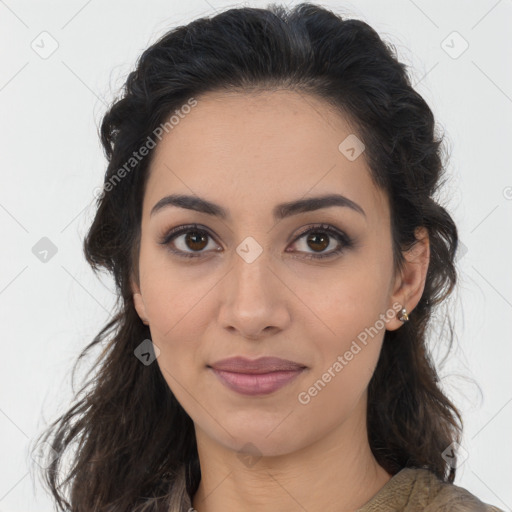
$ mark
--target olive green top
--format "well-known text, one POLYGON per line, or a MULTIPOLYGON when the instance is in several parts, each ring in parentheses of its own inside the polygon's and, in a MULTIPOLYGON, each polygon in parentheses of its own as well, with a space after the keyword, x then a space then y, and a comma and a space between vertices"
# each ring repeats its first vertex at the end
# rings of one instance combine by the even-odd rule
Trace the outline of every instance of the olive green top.
POLYGON ((484 503, 465 489, 456 485, 444 482, 437 478, 435 474, 425 469, 404 468, 392 477, 369 502, 368 502, 356 512, 415 512, 419 511, 426 512, 503 512, 502 510, 484 503))

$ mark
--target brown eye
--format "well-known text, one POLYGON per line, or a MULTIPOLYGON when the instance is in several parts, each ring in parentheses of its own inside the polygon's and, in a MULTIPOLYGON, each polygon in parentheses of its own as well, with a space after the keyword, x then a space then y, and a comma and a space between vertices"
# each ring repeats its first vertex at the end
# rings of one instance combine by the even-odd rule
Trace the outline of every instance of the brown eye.
POLYGON ((319 259, 333 257, 339 254, 346 249, 352 247, 352 240, 344 233, 330 225, 325 224, 310 227, 301 233, 294 243, 296 252, 304 253, 304 258, 309 259, 319 259), (330 246, 332 250, 327 250, 330 246))
MULTIPOLYGON (((317 225, 304 230, 300 236, 296 239, 293 245, 302 245, 306 247, 290 252, 298 252, 304 254, 303 258, 310 259, 319 259, 333 257, 350 248, 353 244, 352 240, 343 232, 329 225, 317 225)), ((171 229, 159 243, 166 246, 170 252, 178 256, 188 258, 199 258, 209 252, 223 250, 214 242, 214 238, 206 229, 202 229, 195 225, 186 225, 171 229), (214 246, 208 250, 209 242, 214 246)))
POLYGON ((188 231, 185 237, 184 243, 185 243, 187 247, 195 251, 200 251, 206 247, 208 239, 208 234, 198 231, 188 231))
POLYGON ((181 226, 171 230, 160 243, 168 247, 169 251, 176 255, 189 258, 199 257, 210 251, 205 250, 213 238, 207 231, 199 228, 195 225, 188 225, 186 226, 181 226))
POLYGON ((310 244, 309 246, 316 251, 322 251, 326 249, 329 245, 330 239, 329 235, 322 233, 317 232, 313 232, 308 235, 307 239, 307 243, 310 244))

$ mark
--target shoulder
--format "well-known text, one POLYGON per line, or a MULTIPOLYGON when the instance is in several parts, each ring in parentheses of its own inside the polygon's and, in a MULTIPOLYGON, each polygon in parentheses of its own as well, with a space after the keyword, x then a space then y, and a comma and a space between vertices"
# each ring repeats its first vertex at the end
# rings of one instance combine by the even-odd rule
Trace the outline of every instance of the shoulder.
POLYGON ((459 512, 502 512, 497 508, 483 502, 467 490, 457 485, 441 481, 436 475, 429 471, 424 469, 413 469, 409 471, 414 472, 415 482, 414 491, 419 495, 425 494, 429 501, 425 508, 425 512, 446 512, 450 511, 459 512))
POLYGON ((421 511, 430 512, 503 512, 499 509, 481 501, 467 490, 454 484, 444 482, 429 470, 424 469, 404 468, 390 479, 382 489, 366 504, 358 512, 411 512, 421 511))

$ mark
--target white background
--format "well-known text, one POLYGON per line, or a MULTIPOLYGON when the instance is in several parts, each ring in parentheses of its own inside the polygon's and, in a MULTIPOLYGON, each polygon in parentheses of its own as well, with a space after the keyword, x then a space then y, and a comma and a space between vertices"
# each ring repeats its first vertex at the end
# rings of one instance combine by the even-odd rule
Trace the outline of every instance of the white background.
MULTIPOLYGON (((0 511, 53 511, 51 503, 28 472, 28 444, 47 422, 65 409, 71 398, 70 370, 79 352, 105 324, 115 300, 110 279, 97 280, 82 256, 82 239, 93 217, 93 190, 102 184, 105 163, 97 134, 100 118, 141 52, 159 36, 171 28, 229 6, 266 6, 266 2, 225 3, 219 0, 171 1, 34 1, 0 0, 0 102, 1 172, 0 207, 1 239, 0 310, 4 332, 0 361, 0 511), (31 250, 42 237, 48 237, 59 251, 44 264, 31 250), (40 45, 43 30, 59 43, 55 52, 44 60, 31 47, 32 41, 40 45)), ((459 227, 464 248, 459 257, 460 283, 449 311, 456 324, 457 344, 442 372, 445 389, 461 409, 465 423, 464 447, 470 455, 458 470, 457 483, 488 502, 510 511, 512 506, 512 432, 511 339, 512 317, 511 232, 512 206, 512 176, 510 169, 512 94, 512 24, 512 0, 447 1, 406 0, 382 2, 369 0, 354 2, 322 2, 325 7, 366 21, 397 48, 401 59, 412 67, 413 82, 430 105, 445 135, 451 155, 444 198, 459 227), (458 58, 465 41, 470 45, 458 58)))

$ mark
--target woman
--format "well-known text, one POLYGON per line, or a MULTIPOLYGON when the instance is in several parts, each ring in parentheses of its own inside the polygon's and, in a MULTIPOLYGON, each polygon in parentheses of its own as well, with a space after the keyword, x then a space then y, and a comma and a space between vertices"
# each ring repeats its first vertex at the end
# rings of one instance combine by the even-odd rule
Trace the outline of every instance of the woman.
POLYGON ((442 175, 441 146, 430 108, 411 86, 405 67, 371 27, 361 21, 345 20, 321 7, 304 3, 294 8, 233 9, 170 31, 142 54, 136 69, 129 75, 123 94, 103 117, 101 138, 109 162, 96 216, 84 243, 86 259, 96 271, 102 267, 113 274, 122 301, 117 314, 84 351, 104 345, 94 376, 88 381, 73 407, 53 424, 44 437, 55 451, 45 477, 61 511, 159 511, 280 510, 335 511, 496 510, 454 483, 462 418, 441 389, 426 346, 429 319, 456 284, 457 229, 448 213, 433 197, 442 175), (63 471, 64 456, 72 452, 72 467, 63 471))

